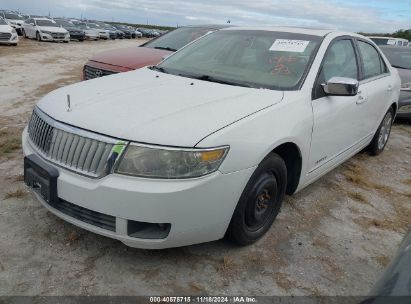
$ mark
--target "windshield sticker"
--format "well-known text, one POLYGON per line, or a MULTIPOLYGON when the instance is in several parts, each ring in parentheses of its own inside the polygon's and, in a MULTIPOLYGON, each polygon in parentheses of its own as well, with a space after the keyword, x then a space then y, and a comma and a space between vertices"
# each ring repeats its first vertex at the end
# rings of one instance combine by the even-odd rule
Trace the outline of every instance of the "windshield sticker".
POLYGON ((280 39, 276 39, 272 45, 269 49, 271 51, 295 52, 300 52, 298 53, 304 52, 309 43, 309 41, 304 40, 300 40, 280 39))

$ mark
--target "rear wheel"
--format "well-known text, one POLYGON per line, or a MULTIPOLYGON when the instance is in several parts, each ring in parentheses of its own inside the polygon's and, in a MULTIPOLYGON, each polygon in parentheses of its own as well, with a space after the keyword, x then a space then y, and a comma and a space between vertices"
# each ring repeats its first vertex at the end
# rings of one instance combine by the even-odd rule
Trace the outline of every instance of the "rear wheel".
POLYGON ((391 130, 392 125, 394 116, 394 112, 392 108, 390 108, 385 115, 376 132, 368 148, 369 153, 374 156, 379 155, 384 149, 388 141, 391 130))
POLYGON ((233 215, 226 234, 227 238, 240 245, 247 245, 256 241, 264 235, 272 225, 280 210, 286 189, 287 179, 287 170, 284 160, 275 153, 272 153, 262 161, 253 174, 246 186, 241 196, 233 215))

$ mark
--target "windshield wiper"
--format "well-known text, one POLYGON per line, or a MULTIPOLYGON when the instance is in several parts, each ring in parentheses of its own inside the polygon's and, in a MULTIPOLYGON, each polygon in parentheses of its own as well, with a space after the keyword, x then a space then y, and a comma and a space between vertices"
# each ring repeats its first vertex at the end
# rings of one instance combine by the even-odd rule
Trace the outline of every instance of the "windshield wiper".
POLYGON ((156 65, 149 67, 149 69, 158 71, 164 73, 168 74, 168 73, 163 67, 155 66, 156 65))
POLYGON ((251 87, 253 86, 244 83, 240 83, 228 80, 219 79, 209 75, 201 75, 199 76, 193 75, 177 74, 180 76, 196 79, 206 81, 213 82, 217 83, 230 85, 235 86, 247 87, 251 87))
POLYGON ((165 47, 157 46, 153 48, 163 50, 165 50, 174 52, 178 51, 176 49, 169 47, 165 47))

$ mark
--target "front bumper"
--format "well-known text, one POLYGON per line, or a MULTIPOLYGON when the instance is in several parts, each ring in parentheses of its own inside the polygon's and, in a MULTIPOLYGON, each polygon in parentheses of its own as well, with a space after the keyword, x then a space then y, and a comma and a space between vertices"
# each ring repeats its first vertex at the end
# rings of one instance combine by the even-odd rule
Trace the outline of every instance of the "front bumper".
POLYGON ((57 35, 55 36, 57 37, 53 37, 53 34, 50 34, 41 32, 41 34, 40 34, 43 41, 52 41, 59 42, 66 41, 70 41, 70 35, 68 34, 63 36, 57 35))
MULTIPOLYGON (((39 198, 43 205, 52 213, 73 224, 95 233, 119 240, 128 246, 149 249, 158 249, 182 246, 211 241, 220 239, 224 236, 239 198, 246 184, 255 168, 248 169, 228 174, 223 174, 219 172, 200 178, 185 180, 160 180, 139 178, 112 174, 100 179, 89 178, 55 166, 58 170, 57 193, 60 199, 80 207, 106 215, 115 217, 115 231, 104 229, 69 216, 46 203, 43 199, 39 198), (168 223, 172 225, 167 237, 160 239, 147 239, 131 237, 127 231, 131 221, 154 223, 168 223)), ((27 128, 22 137, 24 155, 36 154, 28 139, 27 128)))
POLYGON ((78 34, 70 33, 70 39, 75 40, 85 40, 86 37, 85 34, 78 34))
POLYGON ((18 37, 17 33, 11 33, 11 35, 10 39, 6 40, 0 40, 0 44, 17 44, 18 42, 18 37))
POLYGON ((101 38, 97 35, 86 34, 86 39, 89 40, 98 40, 101 38))

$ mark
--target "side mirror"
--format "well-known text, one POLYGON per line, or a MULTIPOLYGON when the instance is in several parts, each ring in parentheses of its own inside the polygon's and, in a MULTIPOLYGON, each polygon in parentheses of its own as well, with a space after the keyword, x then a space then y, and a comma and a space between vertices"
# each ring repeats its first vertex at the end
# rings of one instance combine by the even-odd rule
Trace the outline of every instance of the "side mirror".
POLYGON ((322 85, 324 91, 327 95, 338 96, 356 96, 358 92, 359 84, 358 80, 352 78, 340 77, 332 77, 332 78, 322 85))

